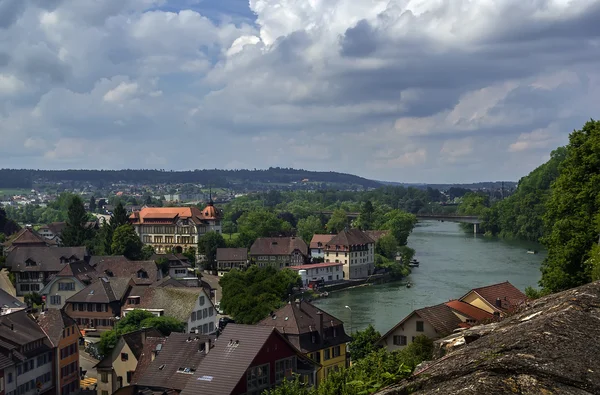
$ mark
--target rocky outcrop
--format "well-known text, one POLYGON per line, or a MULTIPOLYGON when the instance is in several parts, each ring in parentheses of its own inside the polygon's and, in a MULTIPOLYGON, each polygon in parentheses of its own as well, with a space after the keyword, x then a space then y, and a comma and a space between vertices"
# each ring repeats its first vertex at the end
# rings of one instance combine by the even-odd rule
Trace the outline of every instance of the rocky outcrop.
POLYGON ((581 287, 532 301, 517 312, 500 322, 471 328, 436 342, 436 360, 421 364, 409 379, 379 392, 380 395, 429 394, 493 395, 498 394, 525 394, 530 395, 571 394, 575 395, 600 394, 600 282, 596 282, 581 287))

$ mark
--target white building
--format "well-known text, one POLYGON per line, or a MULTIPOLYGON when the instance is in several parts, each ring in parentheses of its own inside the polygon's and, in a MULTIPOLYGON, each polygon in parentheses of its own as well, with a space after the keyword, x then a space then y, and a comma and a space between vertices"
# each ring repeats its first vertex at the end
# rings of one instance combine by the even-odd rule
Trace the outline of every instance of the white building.
POLYGON ((343 267, 344 279, 356 279, 365 278, 374 273, 374 258, 375 242, 365 233, 358 229, 350 229, 341 231, 326 244, 324 249, 325 257, 325 262, 330 262, 343 263, 343 267))
POLYGON ((343 280, 343 263, 325 262, 326 263, 311 264, 289 267, 290 269, 298 272, 302 280, 303 286, 307 287, 310 283, 321 282, 328 283, 343 280))

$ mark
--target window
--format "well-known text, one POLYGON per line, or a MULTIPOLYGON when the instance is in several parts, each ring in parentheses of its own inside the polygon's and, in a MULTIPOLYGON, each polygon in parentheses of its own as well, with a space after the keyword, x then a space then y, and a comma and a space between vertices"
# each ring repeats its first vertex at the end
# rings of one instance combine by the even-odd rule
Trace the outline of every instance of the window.
POLYGON ((212 317, 214 315, 214 311, 213 307, 209 307, 208 311, 209 315, 209 317, 212 317))
POLYGON ((203 306, 205 302, 205 298, 204 296, 200 296, 199 301, 200 306, 203 306))
POLYGON ((214 324, 215 323, 211 322, 209 324, 209 333, 212 333, 214 330, 214 324))
POLYGON ((329 348, 324 350, 324 361, 328 361, 327 360, 331 359, 331 353, 329 348))
POLYGON ((424 322, 422 321, 416 321, 416 331, 419 332, 424 332, 424 322))
POLYGON ((121 361, 127 361, 128 359, 128 354, 126 353, 121 353, 121 361))
POLYGON ((50 298, 50 304, 53 305, 60 305, 61 303, 61 296, 59 295, 51 295, 50 298))
POLYGON ((393 344, 395 345, 402 346, 406 346, 407 344, 407 337, 403 335, 394 335, 393 338, 393 344))
POLYGON ((339 345, 332 348, 333 358, 338 357, 341 355, 341 349, 339 345))
POLYGON ((75 290, 75 286, 74 282, 61 282, 57 285, 59 285, 59 290, 62 291, 71 291, 75 290))
POLYGON ((108 373, 106 372, 101 372, 101 382, 104 383, 108 383, 108 373))
POLYGON ((247 386, 248 390, 257 390, 265 388, 269 386, 269 364, 262 365, 250 368, 247 372, 247 386))
POLYGON ((8 373, 7 378, 7 383, 12 383, 13 381, 13 375, 12 373, 8 373))
POLYGON ((193 311, 191 314, 191 320, 194 321, 196 320, 196 311, 193 311))
POLYGON ((282 359, 275 362, 275 379, 277 383, 280 383, 283 379, 287 377, 291 377, 293 372, 296 370, 296 360, 295 356, 290 358, 282 359))

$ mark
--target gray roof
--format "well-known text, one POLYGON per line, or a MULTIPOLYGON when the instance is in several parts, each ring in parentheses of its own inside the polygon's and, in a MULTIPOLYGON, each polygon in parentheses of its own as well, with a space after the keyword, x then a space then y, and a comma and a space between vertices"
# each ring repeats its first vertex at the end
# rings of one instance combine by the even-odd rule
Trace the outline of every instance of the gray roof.
POLYGON ((187 368, 196 370, 206 355, 203 350, 206 343, 210 338, 203 335, 191 335, 180 333, 171 333, 163 345, 159 353, 146 369, 145 373, 138 379, 137 384, 142 387, 182 390, 193 376, 192 374, 177 372, 181 368, 187 368))
POLYGON ((326 249, 333 248, 337 245, 349 247, 355 245, 360 245, 371 244, 375 241, 364 232, 358 229, 345 229, 340 232, 327 243, 326 244, 326 249))
POLYGON ((10 314, 0 316, 0 338, 3 339, 4 347, 12 346, 13 347, 18 347, 40 339, 47 339, 46 335, 33 318, 32 319, 24 309, 10 314))
POLYGON ((120 255, 116 255, 114 256, 91 256, 89 260, 90 265, 94 267, 101 263, 112 262, 114 262, 120 264, 125 264, 131 261, 124 256, 120 255))
POLYGON ((13 272, 36 271, 58 272, 63 269, 65 263, 61 263, 61 259, 69 261, 77 261, 84 260, 87 256, 87 252, 86 247, 18 247, 10 252, 7 257, 7 264, 13 272), (28 267, 25 262, 30 261, 36 265, 28 267))
POLYGON ((24 303, 15 297, 11 295, 2 289, 0 289, 0 309, 17 308, 25 308, 26 306, 24 303))
POLYGON ((103 277, 98 281, 94 282, 79 292, 67 299, 66 302, 73 303, 108 303, 121 300, 129 288, 130 278, 109 278, 103 277))
POLYGON ((259 238, 255 240, 250 249, 249 255, 291 255, 295 250, 299 250, 303 255, 308 256, 308 245, 299 237, 269 237, 267 238, 259 238))
POLYGON ((216 261, 247 261, 248 257, 248 250, 245 248, 218 248, 216 254, 216 261))
POLYGON ((95 266, 96 271, 102 275, 112 278, 132 278, 136 285, 149 285, 154 283, 158 280, 159 270, 155 262, 156 261, 133 261, 103 260, 95 266), (146 272, 146 277, 138 277, 138 272, 141 271, 146 272))
POLYGON ((38 324, 44 331, 54 346, 58 346, 59 342, 62 338, 63 330, 68 326, 76 325, 75 320, 68 316, 63 310, 55 309, 48 309, 40 314, 37 319, 38 324))

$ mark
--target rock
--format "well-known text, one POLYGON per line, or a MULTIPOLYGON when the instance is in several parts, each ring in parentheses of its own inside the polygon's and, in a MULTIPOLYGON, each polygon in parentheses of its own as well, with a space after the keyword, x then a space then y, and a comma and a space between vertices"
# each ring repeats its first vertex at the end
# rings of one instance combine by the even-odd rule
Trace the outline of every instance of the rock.
POLYGON ((431 394, 449 395, 454 394, 468 395, 525 394, 530 395, 571 394, 575 395, 600 394, 600 312, 600 281, 533 301, 523 308, 500 322, 474 327, 435 342, 435 359, 419 366, 410 378, 379 392, 380 395, 431 394))

